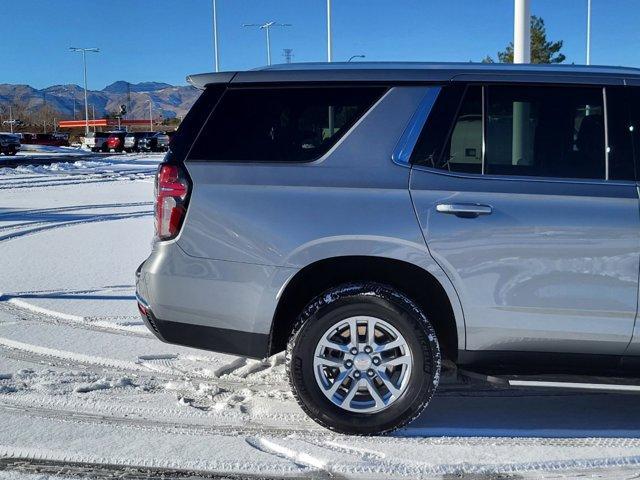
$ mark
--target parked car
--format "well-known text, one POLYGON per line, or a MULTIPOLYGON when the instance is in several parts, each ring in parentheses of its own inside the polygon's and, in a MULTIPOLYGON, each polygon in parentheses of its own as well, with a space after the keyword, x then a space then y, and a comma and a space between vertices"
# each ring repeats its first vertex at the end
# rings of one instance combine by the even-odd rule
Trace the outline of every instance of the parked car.
POLYGON ((0 133, 0 154, 11 155, 11 156, 15 155, 21 149, 21 144, 18 136, 14 134, 6 133, 0 133))
POLYGON ((21 143, 26 144, 33 145, 56 146, 69 146, 69 135, 65 133, 59 133, 20 133, 21 143))
POLYGON ((169 144, 169 137, 163 132, 153 132, 153 134, 149 136, 146 136, 138 140, 138 147, 140 151, 147 152, 163 152, 168 150, 169 144))
POLYGON ((125 136, 124 143, 124 148, 126 152, 136 152, 140 151, 139 143, 140 139, 149 137, 155 134, 155 132, 130 132, 125 136))
POLYGON ((110 134, 106 132, 89 132, 83 139, 82 144, 88 149, 94 152, 103 151, 105 152, 109 150, 106 142, 110 134))
POLYGON ((107 151, 123 152, 125 149, 125 140, 126 132, 123 131, 119 132, 111 132, 107 138, 106 143, 106 147, 107 151))
POLYGON ((189 81, 204 90, 179 129, 156 177, 156 238, 151 255, 137 270, 138 307, 150 331, 167 342, 259 359, 284 350, 291 387, 303 410, 321 425, 346 434, 380 434, 408 424, 427 406, 439 383, 444 362, 475 373, 640 375, 640 324, 637 320, 640 259, 640 225, 637 177, 640 106, 640 69, 606 67, 399 63, 360 65, 281 66, 246 72, 194 75, 189 81))

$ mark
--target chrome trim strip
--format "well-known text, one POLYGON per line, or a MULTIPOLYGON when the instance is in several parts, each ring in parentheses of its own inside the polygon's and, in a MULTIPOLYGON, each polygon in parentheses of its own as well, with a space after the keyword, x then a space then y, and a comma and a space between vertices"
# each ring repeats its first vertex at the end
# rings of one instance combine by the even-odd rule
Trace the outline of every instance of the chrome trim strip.
POLYGON ((603 179, 587 179, 575 178, 532 176, 498 175, 486 174, 486 175, 458 172, 453 172, 422 165, 415 165, 413 169, 433 174, 458 178, 460 179, 479 180, 509 181, 522 182, 552 183, 586 185, 619 186, 636 186, 637 182, 626 180, 612 180, 606 181, 603 179))
POLYGON ((485 167, 486 145, 486 127, 487 129, 486 114, 487 114, 485 105, 486 95, 486 86, 482 85, 481 88, 481 116, 482 140, 481 149, 482 149, 481 156, 481 175, 485 175, 485 167))
POLYGON ((606 90, 605 86, 602 88, 603 102, 604 130, 605 152, 605 180, 609 180, 609 152, 610 146, 609 146, 608 123, 607 100, 606 90))
POLYGON ((148 303, 136 292, 135 295, 137 302, 141 304, 142 306, 148 310, 150 310, 150 307, 148 303))
POLYGON ((411 155, 424 125, 439 94, 442 87, 433 87, 428 89, 404 130, 392 154, 391 158, 394 163, 402 166, 409 167, 411 155))

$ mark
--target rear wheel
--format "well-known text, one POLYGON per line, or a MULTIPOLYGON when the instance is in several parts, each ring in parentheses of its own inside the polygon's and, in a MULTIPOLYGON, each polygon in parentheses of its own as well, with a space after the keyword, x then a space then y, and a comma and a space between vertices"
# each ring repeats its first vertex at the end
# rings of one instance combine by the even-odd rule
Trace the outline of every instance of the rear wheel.
POLYGON ((433 328, 424 314, 413 302, 401 293, 388 286, 372 283, 345 285, 329 290, 312 301, 302 313, 290 339, 287 350, 287 366, 290 382, 297 400, 306 413, 318 423, 337 432, 364 435, 382 434, 404 426, 420 414, 429 402, 439 381, 441 360, 439 345, 433 328))

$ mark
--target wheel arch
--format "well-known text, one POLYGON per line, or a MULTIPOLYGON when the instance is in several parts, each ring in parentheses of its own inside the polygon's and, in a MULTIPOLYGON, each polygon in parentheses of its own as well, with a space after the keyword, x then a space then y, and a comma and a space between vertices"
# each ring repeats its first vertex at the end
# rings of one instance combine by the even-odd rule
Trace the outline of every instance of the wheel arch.
POLYGON ((455 291, 446 276, 405 261, 386 257, 368 256, 339 256, 318 260, 305 266, 292 276, 280 291, 271 326, 269 352, 273 354, 284 350, 291 332, 299 314, 312 299, 328 289, 346 282, 373 281, 394 287, 406 295, 420 306, 434 326, 445 358, 456 361, 458 350, 464 348, 465 333, 461 307, 455 291))

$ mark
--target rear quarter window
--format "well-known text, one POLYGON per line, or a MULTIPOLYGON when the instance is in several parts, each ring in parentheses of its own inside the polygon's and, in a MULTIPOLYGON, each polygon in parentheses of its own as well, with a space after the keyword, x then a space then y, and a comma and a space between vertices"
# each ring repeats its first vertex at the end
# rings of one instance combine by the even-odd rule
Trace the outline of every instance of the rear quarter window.
POLYGON ((189 155, 191 160, 243 162, 303 162, 315 160, 325 154, 386 91, 386 87, 293 87, 253 88, 244 87, 227 89, 196 141, 189 155))

